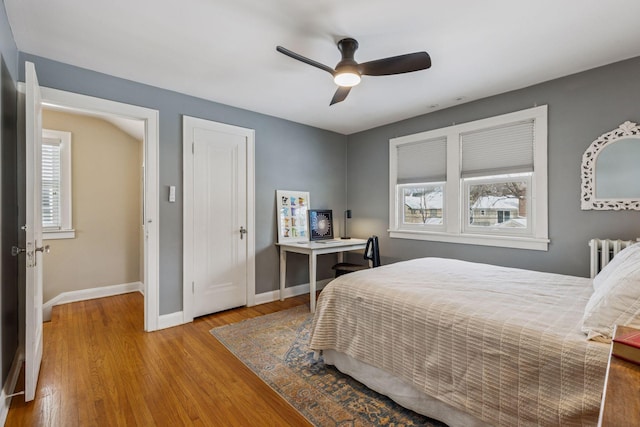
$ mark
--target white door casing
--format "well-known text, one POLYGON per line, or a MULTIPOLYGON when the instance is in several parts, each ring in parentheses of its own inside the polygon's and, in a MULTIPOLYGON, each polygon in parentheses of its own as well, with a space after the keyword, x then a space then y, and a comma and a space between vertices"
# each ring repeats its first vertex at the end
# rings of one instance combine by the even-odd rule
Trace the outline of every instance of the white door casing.
POLYGON ((184 142, 184 322, 192 321, 194 317, 242 305, 253 305, 255 296, 253 186, 253 150, 254 130, 183 116, 184 142))
POLYGON ((25 65, 25 82, 26 88, 25 105, 26 147, 25 151, 26 163, 25 167, 26 177, 25 232, 26 249, 25 276, 26 291, 25 312, 25 401, 30 401, 34 399, 42 357, 43 345, 43 320, 42 316, 43 296, 42 268, 43 260, 41 206, 41 150, 42 128, 42 107, 41 96, 34 64, 27 61, 25 65))

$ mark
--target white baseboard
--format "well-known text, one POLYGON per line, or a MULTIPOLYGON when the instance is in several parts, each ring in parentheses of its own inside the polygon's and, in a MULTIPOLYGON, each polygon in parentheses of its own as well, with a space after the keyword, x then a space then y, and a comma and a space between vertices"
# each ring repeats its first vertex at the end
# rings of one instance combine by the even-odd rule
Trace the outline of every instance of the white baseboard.
MULTIPOLYGON (((182 311, 172 313, 159 316, 158 323, 158 330, 164 329, 181 325, 189 322, 184 321, 184 315, 182 311)), ((285 287, 284 295, 284 299, 296 296, 309 293, 310 286, 308 283, 286 288, 285 287)), ((279 300, 280 296, 279 290, 259 294, 254 297, 255 305, 258 305, 279 300)), ((315 282, 317 290, 322 290, 327 283, 334 279, 326 279, 315 282)))
POLYGON ((159 330, 177 326, 184 324, 184 315, 183 311, 178 311, 180 312, 176 312, 164 315, 160 315, 158 319, 158 326, 157 330, 159 330))
MULTIPOLYGON (((286 287, 284 291, 284 299, 304 294, 308 294, 310 291, 310 285, 308 283, 290 287, 286 287)), ((255 304, 258 305, 271 302, 276 301, 280 299, 280 294, 279 290, 272 291, 263 293, 255 295, 255 304)), ((316 282, 316 290, 320 290, 324 288, 333 278, 320 280, 316 282)))
POLYGON ((129 283, 79 290, 75 291, 64 292, 60 294, 43 304, 43 318, 45 322, 51 320, 51 315, 52 307, 58 305, 104 297, 113 296, 137 291, 142 292, 144 291, 144 285, 140 282, 133 282, 129 283))
POLYGON ((15 389, 21 368, 24 360, 24 356, 21 350, 18 349, 15 355, 6 381, 0 393, 0 425, 4 426, 7 418, 12 399, 11 395, 15 392, 15 389))

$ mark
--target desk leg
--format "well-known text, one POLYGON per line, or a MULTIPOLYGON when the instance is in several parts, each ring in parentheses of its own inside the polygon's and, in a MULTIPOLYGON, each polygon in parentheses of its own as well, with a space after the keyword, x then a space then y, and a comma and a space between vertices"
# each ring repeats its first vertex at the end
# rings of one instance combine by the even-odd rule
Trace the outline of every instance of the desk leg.
POLYGON ((317 259, 317 255, 312 252, 309 256, 309 273, 310 295, 310 312, 313 313, 315 312, 316 292, 316 279, 317 259))
POLYGON ((286 278, 286 257, 287 257, 285 248, 280 247, 280 271, 279 275, 280 287, 280 301, 284 301, 284 294, 286 278))
POLYGON ((344 253, 345 252, 341 251, 339 252, 338 253, 337 262, 340 263, 344 262, 344 253))

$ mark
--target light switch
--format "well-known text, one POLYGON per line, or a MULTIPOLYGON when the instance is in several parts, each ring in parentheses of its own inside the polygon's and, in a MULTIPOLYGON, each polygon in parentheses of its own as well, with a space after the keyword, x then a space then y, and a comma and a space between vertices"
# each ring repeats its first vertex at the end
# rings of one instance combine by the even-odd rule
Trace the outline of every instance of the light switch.
POLYGON ((176 201, 175 190, 176 190, 175 186, 171 185, 170 187, 169 185, 169 202, 174 202, 176 201))

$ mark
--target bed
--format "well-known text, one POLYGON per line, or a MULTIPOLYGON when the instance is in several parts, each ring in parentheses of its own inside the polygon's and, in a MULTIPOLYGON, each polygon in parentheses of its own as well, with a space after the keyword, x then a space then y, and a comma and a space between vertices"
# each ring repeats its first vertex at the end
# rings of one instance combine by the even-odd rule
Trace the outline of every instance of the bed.
MULTIPOLYGON (((325 361, 377 391, 387 395, 402 405, 452 426, 596 425, 609 350, 608 338, 596 328, 585 330, 588 321, 610 322, 614 319, 631 324, 626 317, 587 316, 587 311, 600 309, 593 301, 610 305, 609 298, 596 298, 596 294, 611 294, 606 283, 594 291, 596 280, 439 258, 424 258, 402 262, 341 276, 326 286, 320 295, 311 333, 310 348, 323 355, 325 361)), ((612 271, 619 266, 611 261, 607 280, 621 280, 612 271)), ((640 294, 629 315, 640 317, 640 294)), ((640 245, 634 245, 636 256, 633 266, 640 265, 640 245)))

